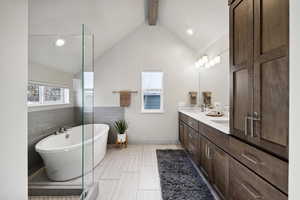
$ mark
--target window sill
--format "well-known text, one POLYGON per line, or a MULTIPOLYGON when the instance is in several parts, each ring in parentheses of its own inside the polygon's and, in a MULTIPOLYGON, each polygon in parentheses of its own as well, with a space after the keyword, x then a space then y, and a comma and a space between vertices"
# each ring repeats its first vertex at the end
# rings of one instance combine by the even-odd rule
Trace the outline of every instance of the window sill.
POLYGON ((67 106, 72 104, 69 103, 59 103, 55 104, 33 104, 27 105, 29 108, 34 107, 44 107, 59 106, 67 106))
POLYGON ((164 114, 165 113, 164 110, 143 110, 142 109, 141 114, 164 114))

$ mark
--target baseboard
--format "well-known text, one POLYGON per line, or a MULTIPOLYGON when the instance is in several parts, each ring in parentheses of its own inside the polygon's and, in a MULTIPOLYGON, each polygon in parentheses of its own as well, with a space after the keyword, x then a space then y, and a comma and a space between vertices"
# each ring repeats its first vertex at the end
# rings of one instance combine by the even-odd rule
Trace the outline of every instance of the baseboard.
POLYGON ((190 156, 188 152, 187 154, 189 159, 198 173, 204 181, 205 183, 208 187, 212 194, 215 199, 216 200, 221 200, 221 199, 218 195, 217 193, 213 188, 202 172, 200 170, 193 160, 190 156))
POLYGON ((129 140, 129 144, 131 144, 138 145, 136 144, 147 145, 153 144, 156 145, 154 144, 159 145, 166 145, 179 144, 179 141, 177 140, 129 140))

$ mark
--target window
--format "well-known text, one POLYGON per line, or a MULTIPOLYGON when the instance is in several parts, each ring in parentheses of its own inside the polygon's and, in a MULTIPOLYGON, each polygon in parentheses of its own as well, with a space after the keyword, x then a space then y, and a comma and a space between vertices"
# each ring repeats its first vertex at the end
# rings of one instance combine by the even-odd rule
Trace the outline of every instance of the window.
POLYGON ((147 113, 152 113, 163 112, 163 72, 142 72, 142 112, 147 113))
POLYGON ((94 94, 94 73, 92 72, 84 72, 84 112, 93 112, 94 94))
POLYGON ((58 87, 54 86, 50 86, 34 83, 29 83, 28 86, 27 99, 29 107, 30 106, 37 106, 50 105, 69 104, 70 102, 70 98, 69 100, 70 94, 70 90, 67 88, 58 87))

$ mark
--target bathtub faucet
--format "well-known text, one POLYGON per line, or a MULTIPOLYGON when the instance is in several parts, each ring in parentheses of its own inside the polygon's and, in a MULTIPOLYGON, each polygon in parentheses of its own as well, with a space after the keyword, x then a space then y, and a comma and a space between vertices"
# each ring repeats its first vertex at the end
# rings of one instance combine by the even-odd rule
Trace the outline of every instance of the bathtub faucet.
POLYGON ((67 132, 67 128, 63 127, 60 127, 56 133, 57 135, 60 134, 67 132))

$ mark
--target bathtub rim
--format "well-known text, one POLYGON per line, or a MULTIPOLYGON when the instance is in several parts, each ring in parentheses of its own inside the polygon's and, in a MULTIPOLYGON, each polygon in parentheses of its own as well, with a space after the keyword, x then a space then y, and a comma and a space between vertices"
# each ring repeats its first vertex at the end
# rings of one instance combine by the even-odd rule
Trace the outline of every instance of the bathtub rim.
MULTIPOLYGON (((39 153, 44 153, 49 154, 53 153, 68 152, 74 150, 83 145, 88 145, 92 143, 93 139, 89 139, 82 143, 83 142, 75 144, 62 147, 48 149, 44 149, 40 147, 41 145, 51 137, 54 137, 58 135, 53 134, 51 135, 50 135, 38 142, 35 146, 35 151, 39 153)), ((94 126, 96 125, 100 125, 104 126, 104 129, 101 131, 107 132, 108 135, 108 133, 110 128, 108 124, 93 124, 94 126)), ((101 138, 105 136, 105 134, 100 134, 94 138, 94 141, 98 141, 101 138)), ((59 135, 57 136, 62 136, 67 134, 67 132, 59 135)), ((83 126, 85 125, 80 125, 82 126, 75 126, 70 129, 83 126)), ((91 124, 86 124, 89 125, 91 124)), ((95 128, 94 129, 95 131, 95 128)))

